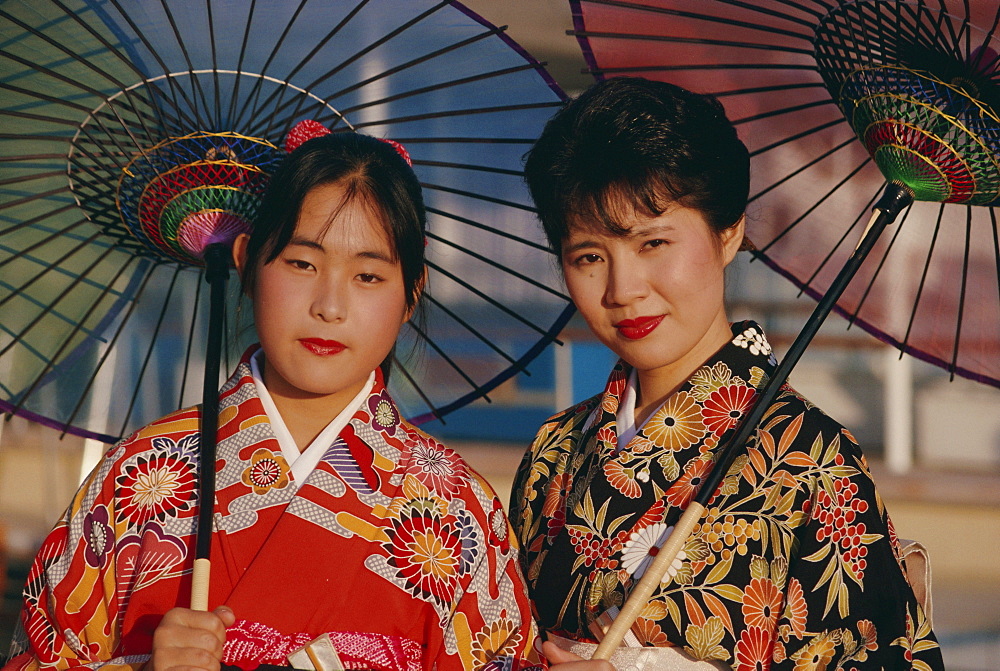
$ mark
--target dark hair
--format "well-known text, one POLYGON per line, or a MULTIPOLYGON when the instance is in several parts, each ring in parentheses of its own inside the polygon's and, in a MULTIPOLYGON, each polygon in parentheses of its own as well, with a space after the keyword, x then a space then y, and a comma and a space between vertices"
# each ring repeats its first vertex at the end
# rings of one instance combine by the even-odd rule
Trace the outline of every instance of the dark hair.
POLYGON ((402 269, 407 306, 412 309, 418 300, 424 269, 424 236, 426 217, 420 185, 413 171, 391 145, 376 138, 352 132, 338 132, 311 139, 289 154, 272 176, 258 211, 248 244, 241 281, 245 291, 253 291, 260 266, 273 262, 289 242, 295 229, 303 202, 310 191, 319 186, 335 183, 346 188, 343 206, 359 198, 379 214, 393 251, 402 269))
POLYGON ((573 222, 581 220, 598 224, 618 236, 627 232, 622 218, 637 214, 653 217, 661 215, 674 202, 700 211, 717 236, 738 222, 746 208, 749 191, 749 154, 716 98, 695 93, 671 84, 638 78, 622 77, 599 82, 568 103, 551 118, 526 158, 525 176, 551 248, 558 254, 573 222))
MULTIPOLYGON (((306 196, 314 188, 329 184, 343 185, 345 192, 341 208, 358 199, 378 213, 396 260, 401 264, 407 308, 418 308, 424 273, 424 234, 426 226, 426 214, 420 185, 412 169, 393 146, 376 138, 352 132, 337 132, 308 140, 288 155, 272 176, 255 219, 246 250, 246 260, 240 280, 245 292, 253 292, 260 267, 274 261, 291 240, 306 196)), ((387 382, 395 351, 394 347, 380 366, 387 382)))

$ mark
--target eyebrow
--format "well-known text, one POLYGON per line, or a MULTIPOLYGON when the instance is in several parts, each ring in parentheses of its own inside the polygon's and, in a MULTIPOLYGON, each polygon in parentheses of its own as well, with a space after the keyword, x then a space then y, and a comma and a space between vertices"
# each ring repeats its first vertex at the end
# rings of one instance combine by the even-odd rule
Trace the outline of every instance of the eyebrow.
MULTIPOLYGON (((616 236, 630 239, 668 233, 676 230, 676 227, 670 224, 661 224, 644 227, 638 227, 629 229, 627 233, 621 236, 616 236)), ((578 242, 563 248, 562 253, 571 253, 589 247, 598 245, 591 235, 578 242)))
MULTIPOLYGON (((389 255, 381 251, 375 250, 363 250, 354 254, 354 257, 359 258, 370 259, 391 264, 395 264, 397 261, 389 255)), ((293 238, 288 242, 288 246, 300 246, 316 250, 325 253, 326 249, 321 243, 305 238, 293 238)))

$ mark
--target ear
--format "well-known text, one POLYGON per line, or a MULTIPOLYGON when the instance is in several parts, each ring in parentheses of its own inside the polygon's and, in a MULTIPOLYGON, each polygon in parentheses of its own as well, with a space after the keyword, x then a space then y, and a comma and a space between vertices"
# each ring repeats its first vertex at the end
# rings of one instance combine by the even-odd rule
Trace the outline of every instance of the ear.
POLYGON ((414 287, 414 297, 413 306, 407 309, 406 313, 404 315, 403 323, 409 321, 415 311, 426 285, 428 274, 428 267, 425 265, 421 274, 417 280, 414 287))
POLYGON ((743 243, 745 232, 745 215, 742 215, 736 223, 722 232, 721 237, 722 246, 721 251, 725 265, 727 265, 732 262, 743 243))
MULTIPOLYGON (((242 279, 244 275, 244 271, 246 264, 246 257, 249 239, 249 234, 245 233, 241 233, 234 240, 232 248, 232 258, 237 271, 238 276, 242 279)), ((245 286, 244 290, 249 296, 249 292, 245 286)))

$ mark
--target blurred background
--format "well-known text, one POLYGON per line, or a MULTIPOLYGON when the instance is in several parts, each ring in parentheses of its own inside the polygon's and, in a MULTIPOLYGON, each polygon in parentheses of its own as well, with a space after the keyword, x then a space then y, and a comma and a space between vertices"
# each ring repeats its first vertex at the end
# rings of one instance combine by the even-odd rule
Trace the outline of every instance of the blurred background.
MULTIPOLYGON (((934 625, 949 669, 963 671, 994 669, 1000 656, 1000 457, 1000 389, 960 378, 950 379, 946 371, 901 354, 835 315, 830 317, 790 378, 793 386, 853 432, 865 451, 899 536, 921 541, 930 551, 933 570, 934 625)), ((514 376, 491 394, 492 403, 479 401, 423 428, 461 452, 493 485, 506 502, 513 473, 536 428, 554 412, 602 390, 614 357, 592 338, 576 316, 561 333, 562 346, 550 345, 529 367, 530 376, 514 376)), ((99 441, 60 435, 57 431, 14 417, 0 423, 0 559, 7 571, 0 575, 0 655, 4 652, 12 630, 27 565, 48 529, 68 504, 73 492, 107 446, 99 441)), ((466 4, 493 24, 509 26, 508 34, 542 63, 567 94, 576 95, 593 81, 575 38, 565 33, 574 26, 566 0, 469 0, 466 4)), ((763 325, 778 355, 788 346, 816 304, 776 273, 742 253, 727 276, 731 319, 754 318, 763 325)))

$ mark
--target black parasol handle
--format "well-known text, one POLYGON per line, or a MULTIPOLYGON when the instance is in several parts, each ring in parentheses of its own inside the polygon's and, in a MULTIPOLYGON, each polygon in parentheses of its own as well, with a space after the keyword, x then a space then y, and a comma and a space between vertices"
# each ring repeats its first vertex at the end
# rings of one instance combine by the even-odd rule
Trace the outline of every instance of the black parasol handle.
POLYGON ((694 499, 700 505, 707 506, 730 466, 778 394, 792 370, 871 250, 884 229, 893 222, 902 210, 913 202, 913 192, 905 186, 894 182, 886 183, 883 194, 873 207, 876 213, 870 222, 854 252, 845 264, 818 304, 758 397, 753 407, 737 428, 733 436, 721 452, 694 499))
POLYGON ((218 414, 218 388, 225 306, 225 295, 231 251, 228 245, 216 243, 208 246, 204 252, 205 278, 210 287, 210 310, 203 390, 200 437, 199 507, 196 540, 195 563, 192 576, 191 609, 207 611, 210 564, 209 560, 212 540, 215 491, 215 472, 218 414))
POLYGON ((899 183, 888 183, 882 195, 874 207, 876 211, 856 248, 816 307, 776 370, 758 396, 752 409, 743 419, 721 451, 694 498, 689 504, 638 583, 632 589, 627 600, 603 637, 591 659, 609 659, 644 608, 670 565, 696 526, 732 463, 780 391, 792 370, 869 253, 883 230, 913 201, 913 192, 899 183))

